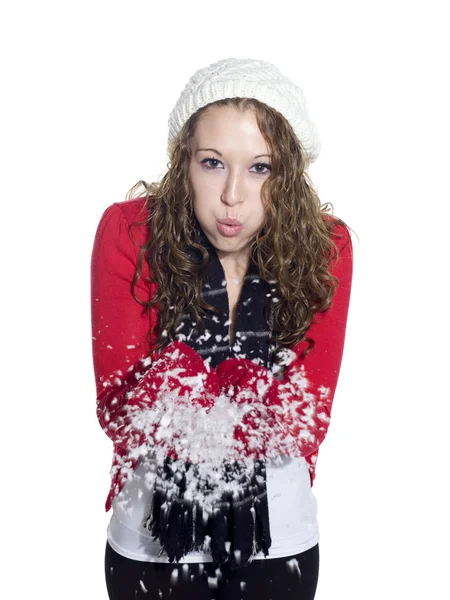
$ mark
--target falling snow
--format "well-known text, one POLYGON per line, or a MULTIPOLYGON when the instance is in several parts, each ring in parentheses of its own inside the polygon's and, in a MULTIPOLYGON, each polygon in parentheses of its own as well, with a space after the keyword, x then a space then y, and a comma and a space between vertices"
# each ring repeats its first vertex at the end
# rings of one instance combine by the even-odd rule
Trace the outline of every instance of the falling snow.
POLYGON ((299 566, 298 561, 296 558, 292 558, 286 562, 287 567, 290 573, 297 573, 301 578, 301 571, 299 566))
MULTIPOLYGON (((290 349, 280 349, 278 353, 279 361, 271 370, 259 367, 268 377, 256 376, 251 378, 248 389, 242 390, 237 403, 236 388, 232 385, 204 403, 207 376, 215 373, 210 365, 211 357, 203 361, 205 371, 193 374, 180 367, 171 367, 154 377, 152 369, 158 369, 159 361, 147 356, 129 376, 118 369, 102 382, 105 391, 100 395, 98 408, 105 431, 114 439, 121 449, 128 449, 126 454, 116 453, 111 475, 122 485, 132 479, 136 461, 152 452, 157 463, 162 464, 169 450, 175 450, 178 458, 173 467, 186 474, 186 487, 185 498, 201 501, 207 516, 226 491, 240 492, 239 481, 228 481, 224 475, 225 465, 231 460, 240 460, 252 471, 255 457, 245 455, 243 442, 234 435, 239 425, 248 449, 265 457, 269 464, 278 464, 281 454, 293 457, 311 455, 324 437, 330 420, 331 390, 324 386, 312 387, 304 367, 296 361, 297 355, 290 349), (277 380, 277 394, 273 402, 265 397, 274 380, 277 380), (198 469, 186 472, 186 460, 198 465, 198 469), (289 367, 289 376, 278 379, 289 367), (132 384, 127 384, 128 379, 134 380, 132 384), (141 433, 145 442, 139 441, 141 433)), ((151 489, 155 481, 155 473, 148 473, 145 479, 146 489, 151 489)), ((172 586, 178 582, 178 569, 173 569, 171 579, 172 586)), ((167 355, 175 364, 179 357, 179 350, 167 355)), ((242 349, 238 341, 232 347, 236 354, 242 349)), ((256 357, 252 362, 257 366, 262 361, 256 357)), ((238 550, 235 559, 238 564, 241 559, 238 550)), ((297 565, 288 564, 289 569, 299 569, 297 565)), ((207 331, 203 335, 207 341, 211 334, 207 331)), ((210 577, 213 588, 218 580, 210 577)), ((222 342, 222 336, 216 335, 216 342, 222 342)), ((204 547, 208 552, 208 539, 204 547)))

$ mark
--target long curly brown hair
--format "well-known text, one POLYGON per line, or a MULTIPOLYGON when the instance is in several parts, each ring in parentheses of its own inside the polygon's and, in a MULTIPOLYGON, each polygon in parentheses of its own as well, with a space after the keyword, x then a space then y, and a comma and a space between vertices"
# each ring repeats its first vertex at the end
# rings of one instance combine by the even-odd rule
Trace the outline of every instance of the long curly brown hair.
MULTIPOLYGON (((270 319, 273 334, 271 340, 278 347, 292 347, 303 340, 310 344, 304 356, 313 348, 313 341, 305 336, 315 313, 329 309, 338 281, 329 272, 329 264, 337 255, 337 247, 332 238, 335 225, 347 226, 342 220, 326 214, 334 207, 329 203, 322 205, 307 173, 309 160, 290 124, 278 111, 254 99, 244 98, 231 98, 212 103, 221 106, 232 106, 239 110, 253 110, 260 130, 272 154, 270 175, 263 183, 261 194, 265 209, 264 222, 252 241, 251 257, 258 265, 261 277, 275 285, 277 301, 267 306, 266 319, 270 319)), ((148 183, 140 181, 127 193, 127 199, 142 195, 142 186, 145 191, 145 205, 148 217, 131 225, 147 223, 149 234, 147 243, 140 247, 136 272, 132 284, 133 297, 148 310, 157 304, 159 317, 156 325, 154 351, 158 351, 173 340, 182 315, 189 312, 197 326, 204 330, 202 315, 207 310, 218 311, 201 297, 208 256, 208 250, 199 243, 200 226, 194 214, 192 203, 193 193, 188 174, 191 157, 191 140, 199 120, 209 104, 192 115, 168 149, 168 169, 160 182, 148 183), (135 286, 142 273, 142 261, 144 256, 148 263, 151 276, 148 282, 156 284, 156 292, 149 301, 142 301, 135 295, 135 286), (203 257, 201 262, 195 261, 189 251, 189 246, 199 249, 203 257)))

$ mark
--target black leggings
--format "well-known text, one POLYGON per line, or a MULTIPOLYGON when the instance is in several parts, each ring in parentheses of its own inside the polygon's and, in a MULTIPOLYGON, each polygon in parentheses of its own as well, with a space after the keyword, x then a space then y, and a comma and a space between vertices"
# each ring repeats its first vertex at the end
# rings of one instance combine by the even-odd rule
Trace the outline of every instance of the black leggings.
POLYGON ((219 568, 214 567, 212 563, 195 563, 177 564, 135 561, 124 557, 115 552, 107 542, 105 557, 105 573, 108 592, 110 600, 133 600, 137 598, 148 600, 288 600, 313 600, 316 592, 319 568, 319 545, 294 556, 270 559, 254 560, 244 568, 231 572, 226 563, 219 568))

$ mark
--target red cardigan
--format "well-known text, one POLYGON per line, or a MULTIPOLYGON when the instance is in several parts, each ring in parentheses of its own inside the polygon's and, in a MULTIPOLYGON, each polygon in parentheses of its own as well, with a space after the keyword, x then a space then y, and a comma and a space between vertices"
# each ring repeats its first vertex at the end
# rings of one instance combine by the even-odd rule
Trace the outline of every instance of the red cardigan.
MULTIPOLYGON (((124 412, 132 391, 138 394, 151 383, 155 387, 155 372, 149 367, 156 355, 152 355, 153 336, 149 343, 145 341, 148 330, 159 319, 157 306, 144 316, 143 308, 131 295, 131 285, 135 272, 139 250, 138 244, 143 245, 148 237, 147 224, 132 227, 131 231, 135 244, 130 237, 129 224, 146 219, 145 202, 143 198, 114 203, 104 211, 96 231, 91 260, 91 312, 93 355, 97 400, 97 413, 101 426, 114 443, 111 486, 105 507, 108 512, 114 498, 120 491, 137 464, 137 449, 142 442, 142 434, 133 430, 124 412)), ((316 341, 313 350, 302 360, 299 356, 306 345, 303 341, 294 348, 295 358, 286 370, 281 381, 271 379, 270 398, 276 406, 278 397, 286 397, 286 393, 299 402, 304 417, 289 425, 290 443, 279 448, 280 452, 293 456, 304 456, 309 466, 311 486, 315 477, 315 469, 319 447, 326 434, 331 415, 332 402, 337 384, 342 358, 352 279, 353 259, 351 239, 345 227, 339 226, 335 229, 345 237, 336 239, 339 251, 339 259, 330 270, 340 280, 329 311, 315 314, 316 322, 310 326, 306 335, 316 341), (305 376, 307 380, 307 392, 305 396, 305 376)), ((251 388, 254 380, 242 376, 243 359, 230 359, 223 370, 230 384, 241 376, 240 384, 251 388)), ((154 294, 157 285, 145 283, 144 278, 149 276, 148 264, 144 258, 142 262, 142 274, 135 287, 135 294, 145 302, 154 294)), ((264 369, 254 367, 260 376, 264 369)))

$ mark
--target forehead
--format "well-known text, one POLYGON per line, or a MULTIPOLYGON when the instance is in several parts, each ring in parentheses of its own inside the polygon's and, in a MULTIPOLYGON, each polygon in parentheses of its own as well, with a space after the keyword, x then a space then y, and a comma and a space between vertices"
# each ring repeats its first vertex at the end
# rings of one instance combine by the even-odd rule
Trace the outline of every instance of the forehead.
POLYGON ((267 150, 267 146, 263 136, 258 126, 255 114, 253 110, 249 109, 242 111, 230 106, 210 106, 200 115, 192 140, 194 146, 199 147, 205 144, 211 146, 216 143, 225 147, 229 146, 232 147, 236 145, 252 147, 256 146, 261 149, 267 150))

